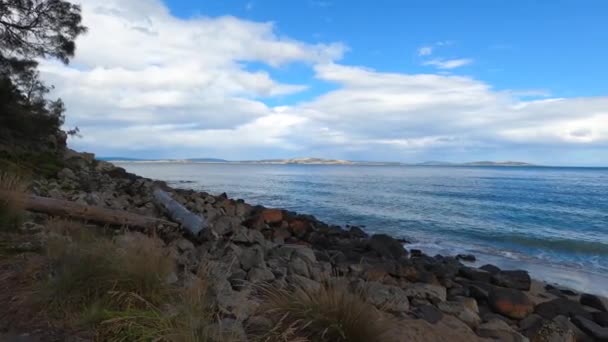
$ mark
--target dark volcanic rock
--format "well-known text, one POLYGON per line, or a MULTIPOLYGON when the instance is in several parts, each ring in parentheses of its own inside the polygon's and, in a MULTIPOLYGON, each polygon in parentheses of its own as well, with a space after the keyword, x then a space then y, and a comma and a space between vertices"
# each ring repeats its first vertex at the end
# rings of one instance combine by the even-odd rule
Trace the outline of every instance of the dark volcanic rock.
POLYGON ((591 307, 603 312, 608 312, 608 299, 605 299, 595 295, 589 294, 583 294, 580 298, 580 303, 587 306, 591 307))
POLYGON ((482 266, 479 268, 490 273, 491 274, 495 274, 501 271, 499 267, 489 264, 487 264, 482 266))
POLYGON ((470 254, 459 254, 455 257, 459 260, 461 260, 470 262, 474 262, 476 261, 476 257, 474 255, 470 254))
POLYGON ((380 256, 391 259, 398 259, 401 257, 406 256, 406 252, 407 253, 402 244, 395 239, 385 234, 374 234, 369 241, 369 247, 380 256))
POLYGON ((574 301, 568 299, 562 298, 558 298, 553 300, 546 302, 540 304, 535 307, 534 312, 538 314, 547 319, 552 319, 558 315, 562 315, 571 317, 576 316, 581 316, 588 319, 591 319, 591 314, 584 309, 582 305, 574 301))
POLYGON ((432 324, 439 322, 443 318, 443 314, 440 310, 435 307, 431 305, 422 305, 414 310, 414 315, 418 318, 422 319, 432 324))
POLYGON ((416 258, 424 256, 423 255, 422 251, 418 249, 410 249, 410 254, 412 258, 416 258))
POLYGON ((599 341, 608 341, 608 328, 602 327, 590 320, 584 317, 580 316, 575 316, 571 321, 584 332, 599 341))
POLYGON ((488 301, 493 311, 514 319, 522 319, 524 318, 534 311, 534 306, 532 302, 525 293, 514 289, 511 289, 495 287, 490 292, 488 301))
POLYGON ((592 315, 593 320, 598 324, 603 327, 608 327, 608 312, 593 312, 592 315))
POLYGON ((470 267, 461 267, 458 274, 465 278, 476 281, 486 282, 490 282, 492 276, 493 275, 488 272, 484 270, 479 269, 470 267))
POLYGON ((501 271, 497 273, 492 276, 492 282, 499 286, 516 289, 520 290, 529 291, 531 286, 531 279, 527 271, 519 270, 515 270, 513 271, 501 271))

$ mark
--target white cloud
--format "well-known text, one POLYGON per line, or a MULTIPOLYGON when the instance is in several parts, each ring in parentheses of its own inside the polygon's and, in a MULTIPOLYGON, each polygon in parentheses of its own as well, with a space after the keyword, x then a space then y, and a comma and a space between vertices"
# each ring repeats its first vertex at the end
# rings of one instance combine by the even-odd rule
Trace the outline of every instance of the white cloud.
MULTIPOLYGON (((85 137, 71 142, 75 147, 105 155, 146 155, 161 157, 187 157, 210 156, 238 159, 316 155, 323 157, 397 160, 406 158, 431 159, 436 151, 460 160, 476 159, 472 153, 479 153, 479 158, 492 159, 501 150, 499 159, 512 159, 508 153, 511 146, 600 149, 608 146, 608 97, 559 99, 550 97, 549 92, 511 90, 496 91, 488 84, 470 77, 435 74, 386 73, 359 66, 342 65, 338 62, 346 48, 340 43, 319 44, 297 41, 279 34, 274 24, 249 21, 231 17, 181 19, 172 16, 160 1, 83 0, 83 15, 90 32, 78 41, 77 57, 69 67, 48 61, 41 64, 42 76, 56 87, 56 93, 66 101, 68 126, 79 125, 85 137), (282 97, 309 89, 306 80, 290 84, 274 79, 272 70, 290 63, 302 63, 311 67, 318 81, 335 84, 335 89, 296 103, 281 103, 282 97), (525 100, 530 97, 546 97, 541 100, 525 100), (264 67, 252 69, 250 62, 264 67)), ((436 60, 426 63, 447 70, 471 63, 469 59, 436 60)), ((596 156, 598 161, 608 158, 606 154, 596 156)), ((538 158, 551 158, 545 154, 537 154, 538 158)))
POLYGON ((433 52, 433 47, 431 46, 423 46, 418 49, 418 56, 428 56, 432 54, 433 52))
POLYGON ((471 59, 462 58, 460 59, 434 59, 423 62, 422 64, 436 67, 440 69, 452 69, 457 68, 471 64, 474 61, 471 59))

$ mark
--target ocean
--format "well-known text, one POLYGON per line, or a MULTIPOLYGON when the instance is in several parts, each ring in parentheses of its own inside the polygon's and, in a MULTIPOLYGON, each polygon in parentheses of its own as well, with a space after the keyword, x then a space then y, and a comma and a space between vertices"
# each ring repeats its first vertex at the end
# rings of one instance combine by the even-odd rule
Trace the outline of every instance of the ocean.
POLYGON ((216 194, 225 192, 232 198, 242 198, 249 203, 281 208, 313 215, 326 223, 360 226, 369 233, 385 233, 413 241, 407 248, 418 248, 431 255, 438 254, 472 253, 478 257, 477 265, 491 263, 504 268, 528 269, 534 277, 584 291, 608 295, 608 168, 514 167, 400 166, 288 165, 227 164, 217 163, 149 163, 127 162, 117 164, 138 175, 166 181, 173 186, 198 190, 216 194))

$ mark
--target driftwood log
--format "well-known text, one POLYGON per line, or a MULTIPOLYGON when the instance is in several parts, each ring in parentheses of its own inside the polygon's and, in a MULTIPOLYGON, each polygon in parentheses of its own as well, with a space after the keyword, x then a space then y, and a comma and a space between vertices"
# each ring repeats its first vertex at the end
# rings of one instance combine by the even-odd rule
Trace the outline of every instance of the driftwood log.
MULTIPOLYGON (((114 225, 144 228, 155 228, 161 225, 173 227, 180 227, 177 223, 167 221, 124 211, 111 209, 95 206, 90 206, 64 200, 29 195, 22 198, 23 205, 24 209, 31 211, 44 213, 56 216, 75 218, 93 222, 114 225)), ((15 194, 4 191, 0 191, 0 198, 9 198, 15 194)))
POLYGON ((160 188, 156 188, 153 193, 155 199, 166 211, 168 215, 172 220, 181 224, 183 228, 196 237, 200 236, 201 232, 207 228, 208 224, 205 218, 193 213, 172 198, 170 194, 160 188))

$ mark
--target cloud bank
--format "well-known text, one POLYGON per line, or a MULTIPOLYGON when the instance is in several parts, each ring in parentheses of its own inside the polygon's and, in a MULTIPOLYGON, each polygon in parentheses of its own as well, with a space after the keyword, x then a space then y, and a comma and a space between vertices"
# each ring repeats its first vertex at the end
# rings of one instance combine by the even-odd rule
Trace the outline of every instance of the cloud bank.
MULTIPOLYGON (((605 149, 608 145, 608 97, 582 98, 545 98, 541 100, 523 100, 517 91, 497 91, 488 84, 470 77, 441 74, 416 74, 380 72, 361 66, 349 66, 340 62, 348 47, 341 42, 319 43, 298 41, 281 35, 274 24, 244 20, 229 16, 182 19, 173 16, 161 1, 82 0, 83 15, 90 32, 78 41, 77 58, 68 66, 46 61, 41 66, 43 77, 56 86, 55 94, 63 98, 68 108, 68 125, 78 125, 85 137, 70 142, 74 147, 104 155, 159 157, 193 157, 212 156, 236 159, 306 156, 375 160, 419 161, 429 159, 460 160, 522 158, 535 162, 565 161, 547 155, 547 151, 557 151, 562 158, 572 155, 583 156, 574 162, 596 164, 608 157, 605 149), (317 82, 333 83, 335 89, 296 103, 269 104, 310 89, 307 79, 295 84, 280 82, 262 68, 254 69, 251 65, 263 65, 267 68, 280 68, 293 63, 303 64, 313 71, 317 82)), ((440 69, 453 69, 472 63, 471 59, 433 60, 425 62, 440 69)), ((419 55, 427 57, 434 51, 430 48, 418 50, 419 55)))

